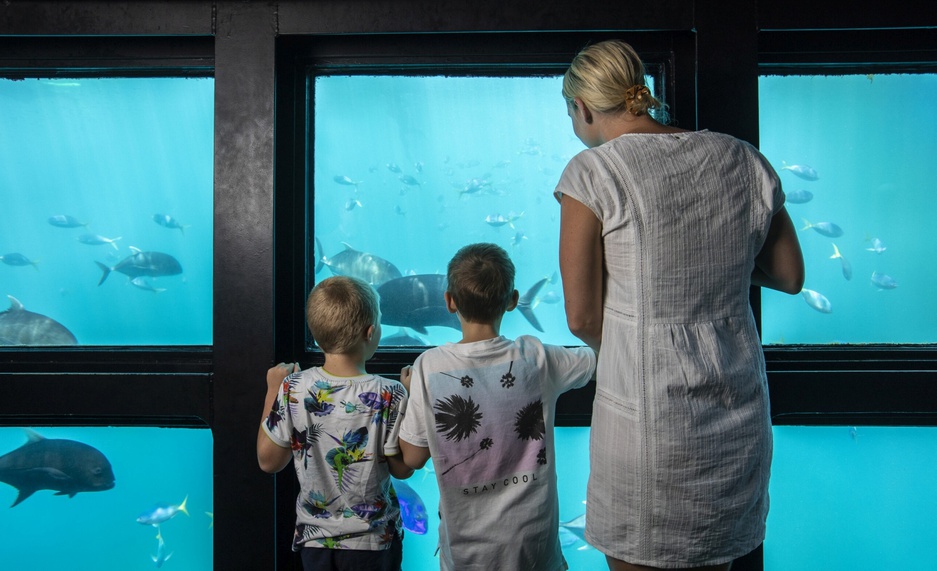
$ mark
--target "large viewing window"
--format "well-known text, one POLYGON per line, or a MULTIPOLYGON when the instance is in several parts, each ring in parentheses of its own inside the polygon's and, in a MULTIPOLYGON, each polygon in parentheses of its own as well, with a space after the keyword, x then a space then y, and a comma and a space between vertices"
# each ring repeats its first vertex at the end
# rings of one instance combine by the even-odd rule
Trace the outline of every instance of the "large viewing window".
POLYGON ((213 146, 213 79, 209 77, 73 77, 49 71, 55 77, 0 78, 0 154, 3 158, 0 183, 4 198, 4 227, 0 239, 0 345, 82 346, 205 345, 212 344, 213 146))

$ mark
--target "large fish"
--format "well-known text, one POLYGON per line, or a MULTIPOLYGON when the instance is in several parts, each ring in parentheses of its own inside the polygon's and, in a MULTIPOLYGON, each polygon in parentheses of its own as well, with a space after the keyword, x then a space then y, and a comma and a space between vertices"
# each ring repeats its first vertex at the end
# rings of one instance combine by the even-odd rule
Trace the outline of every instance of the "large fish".
POLYGON ((8 295, 11 304, 10 308, 0 314, 0 345, 41 345, 46 346, 69 345, 76 345, 77 341, 74 335, 64 326, 58 322, 46 316, 26 310, 20 301, 8 295))
POLYGON ((123 273, 132 279, 141 276, 148 276, 155 277, 182 274, 182 268, 179 262, 169 254, 149 251, 145 252, 131 246, 132 254, 120 262, 115 266, 111 267, 99 262, 95 263, 104 271, 99 283, 100 287, 112 271, 123 273))
POLYGON ((59 214, 49 217, 48 221, 51 225, 62 228, 70 228, 83 227, 89 224, 85 222, 82 222, 70 215, 59 214))
MULTIPOLYGON (((454 313, 450 313, 445 304, 446 276, 438 274, 423 274, 397 278, 384 283, 377 290, 380 297, 381 324, 408 327, 421 334, 427 334, 426 326, 441 326, 461 330, 458 318, 454 313)), ((545 278, 535 283, 519 300, 517 306, 520 313, 539 331, 544 331, 533 312, 533 304, 539 291, 549 280, 545 278)))
POLYGON ((0 480, 18 489, 19 495, 11 507, 18 505, 38 490, 48 489, 57 491, 55 495, 67 495, 73 498, 77 493, 110 490, 116 483, 111 465, 105 456, 95 448, 77 441, 61 439, 47 439, 33 431, 27 430, 28 443, 0 457, 0 480))
POLYGON ((392 484, 394 488, 398 499, 403 526, 406 530, 419 535, 427 534, 427 512, 426 507, 422 499, 419 495, 409 484, 392 477, 392 484))
POLYGON ((359 278, 376 287, 384 283, 402 276, 398 268, 390 262, 373 254, 358 251, 343 242, 345 249, 331 258, 326 257, 320 241, 316 237, 316 242, 320 255, 317 261, 316 274, 324 264, 331 270, 334 275, 341 275, 359 278))

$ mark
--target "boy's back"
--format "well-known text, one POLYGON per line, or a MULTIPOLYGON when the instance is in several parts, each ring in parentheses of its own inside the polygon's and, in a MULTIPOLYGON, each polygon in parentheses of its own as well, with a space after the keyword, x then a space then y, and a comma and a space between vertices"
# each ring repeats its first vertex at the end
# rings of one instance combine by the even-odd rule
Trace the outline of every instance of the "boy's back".
POLYGON ((301 487, 297 502, 297 524, 293 542, 294 551, 306 547, 326 547, 361 550, 380 550, 386 548, 399 530, 399 507, 395 497, 391 497, 388 467, 381 456, 398 454, 397 439, 399 406, 407 399, 404 387, 396 381, 369 374, 353 377, 334 377, 320 368, 312 368, 291 375, 284 380, 280 397, 262 427, 273 441, 281 446, 292 448, 293 462, 301 487))
POLYGON ((407 415, 401 423, 400 438, 415 446, 430 448, 440 492, 440 568, 463 571, 501 569, 552 571, 566 568, 558 538, 558 510, 553 432, 556 397, 564 391, 587 384, 595 368, 595 354, 588 348, 569 349, 541 344, 535 337, 523 336, 514 341, 501 337, 471 343, 449 344, 428 350, 414 362, 407 415))

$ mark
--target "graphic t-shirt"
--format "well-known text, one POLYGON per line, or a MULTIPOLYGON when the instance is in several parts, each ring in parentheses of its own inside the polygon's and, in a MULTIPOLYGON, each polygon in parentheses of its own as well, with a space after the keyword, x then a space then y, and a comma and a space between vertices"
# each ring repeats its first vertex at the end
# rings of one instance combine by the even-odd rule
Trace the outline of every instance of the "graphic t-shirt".
POLYGON ((455 569, 461 571, 503 569, 552 571, 566 569, 558 537, 558 508, 553 431, 556 399, 562 392, 585 385, 593 374, 596 360, 592 349, 544 345, 534 337, 523 336, 514 341, 502 337, 474 343, 445 345, 425 351, 414 363, 408 411, 401 424, 400 438, 416 446, 429 447, 440 492, 440 564, 442 570, 455 569))
POLYGON ((374 375, 351 377, 334 377, 321 368, 312 368, 291 375, 284 379, 280 396, 263 425, 265 431, 277 445, 292 448, 294 466, 301 487, 296 504, 297 520, 293 543, 293 550, 309 547, 366 550, 387 549, 401 528, 399 505, 391 484, 389 471, 384 456, 398 454, 398 419, 407 403, 406 389, 399 382, 374 375))

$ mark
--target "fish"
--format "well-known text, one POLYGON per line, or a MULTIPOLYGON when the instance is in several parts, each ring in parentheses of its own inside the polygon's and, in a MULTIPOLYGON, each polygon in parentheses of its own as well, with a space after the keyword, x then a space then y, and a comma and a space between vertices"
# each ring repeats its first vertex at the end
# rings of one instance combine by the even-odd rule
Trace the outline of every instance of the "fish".
POLYGON ((149 291, 155 293, 160 293, 166 291, 166 288, 157 288, 148 283, 143 276, 139 276, 134 278, 130 281, 131 285, 145 291, 149 291))
POLYGON ((47 316, 26 310, 20 301, 9 294, 10 308, 0 314, 0 344, 13 345, 33 345, 50 346, 77 345, 77 339, 64 325, 47 316))
POLYGON ((522 244, 523 240, 527 240, 528 238, 523 232, 519 231, 515 233, 515 234, 511 242, 512 247, 516 247, 522 244))
POLYGON ((58 215, 54 215, 48 218, 48 223, 54 226, 62 228, 69 228, 84 227, 88 225, 88 223, 80 221, 74 217, 69 215, 60 214, 58 215))
POLYGON ((428 334, 426 326, 441 326, 462 330, 456 314, 448 312, 444 299, 446 276, 438 274, 420 274, 388 280, 376 288, 380 298, 381 324, 410 328, 423 335, 428 334))
POLYGON ((563 301, 562 295, 554 291, 550 291, 543 295, 538 297, 532 307, 536 307, 540 303, 551 304, 555 304, 559 303, 563 301))
POLYGON ((405 328, 401 328, 398 332, 389 336, 382 337, 380 341, 380 346, 427 346, 428 342, 420 337, 408 333, 405 328))
POLYGON ((0 255, 0 261, 11 266, 23 266, 32 265, 38 271, 38 260, 31 260, 24 255, 19 253, 9 253, 4 255, 0 255))
POLYGON ((184 235, 184 229, 190 226, 181 224, 180 222, 169 215, 157 213, 153 215, 153 221, 162 226, 171 229, 179 229, 184 235))
MULTIPOLYGON (((457 316, 449 311, 445 304, 446 276, 438 274, 419 274, 406 276, 388 281, 376 289, 380 298, 381 324, 409 328, 424 336, 428 333, 426 327, 433 326, 449 327, 461 331, 461 326, 457 316)), ((539 291, 549 278, 543 278, 533 285, 518 301, 518 310, 537 331, 544 331, 533 311, 533 303, 539 291)))
POLYGON ((844 257, 842 255, 835 244, 833 244, 834 254, 829 258, 834 259, 840 259, 842 268, 842 273, 846 280, 851 280, 853 274, 851 265, 848 260, 844 257))
POLYGON ((422 535, 427 533, 427 512, 425 504, 419 495, 409 484, 395 478, 391 478, 397 497, 399 503, 402 522, 405 529, 415 534, 422 535))
POLYGON ((404 174, 398 177, 401 182, 409 186, 421 186, 421 183, 413 177, 409 175, 404 174))
POLYGON ((460 195, 477 193, 481 190, 491 188, 492 184, 487 178, 474 178, 467 180, 465 184, 461 186, 460 195))
POLYGON ((800 292, 808 305, 819 312, 828 314, 832 312, 832 307, 830 301, 824 296, 818 292, 805 288, 800 292))
POLYGON ((804 190, 796 190, 786 194, 786 202, 793 204, 803 204, 809 202, 813 199, 813 195, 810 191, 804 190))
POLYGON ((356 181, 347 176, 341 175, 337 175, 332 178, 337 183, 343 185, 354 186, 357 191, 358 185, 364 181, 356 181))
POLYGON ((514 230, 513 222, 522 217, 524 213, 523 211, 519 214, 512 212, 506 216, 499 214, 488 215, 485 219, 486 223, 495 228, 507 225, 514 230))
POLYGON ((401 173, 401 169, 400 168, 397 164, 393 163, 388 163, 384 166, 390 171, 397 174, 401 173))
POLYGON ((536 330, 543 332, 543 329, 533 312, 533 308, 535 304, 536 297, 540 290, 549 280, 549 278, 542 278, 533 285, 524 295, 519 297, 517 305, 518 310, 536 330))
POLYGON ((116 250, 118 250, 118 246, 116 245, 116 241, 121 240, 122 237, 110 238, 95 234, 83 234, 77 238, 78 241, 87 245, 100 245, 109 244, 116 250))
POLYGON ((896 280, 890 276, 886 274, 875 271, 872 272, 871 279, 872 284, 879 290, 888 290, 897 288, 898 284, 896 280))
POLYGON ((584 536, 585 531, 586 515, 583 514, 573 519, 565 522, 559 522, 559 529, 568 531, 580 541, 586 542, 585 535, 584 536))
POLYGON ((317 261, 316 273, 320 270, 323 265, 328 267, 334 275, 340 275, 356 277, 365 281, 376 288, 385 282, 402 277, 400 270, 392 263, 378 256, 369 253, 357 251, 346 243, 342 243, 346 249, 330 258, 326 257, 320 241, 316 237, 316 243, 319 249, 320 257, 317 261))
POLYGON ((345 202, 344 208, 346 211, 350 211, 357 207, 363 207, 362 203, 356 198, 350 198, 345 202))
POLYGON ((818 173, 811 167, 807 165, 788 165, 782 162, 782 166, 781 170, 787 170, 791 172, 795 175, 804 180, 811 181, 815 181, 819 179, 818 173))
POLYGON ((156 527, 172 518, 181 512, 188 516, 190 516, 186 508, 187 495, 180 504, 176 505, 161 503, 156 505, 140 514, 136 519, 137 522, 144 525, 151 525, 156 527))
POLYGON ((95 262, 103 273, 98 285, 102 285, 111 272, 115 271, 126 275, 132 279, 141 276, 159 277, 179 274, 183 271, 179 262, 171 255, 159 252, 149 251, 142 251, 135 247, 131 247, 132 254, 118 263, 116 266, 110 267, 100 262, 95 262))
POLYGON ((151 557, 156 567, 161 568, 164 563, 172 557, 173 551, 166 555, 166 548, 165 543, 160 533, 158 533, 157 538, 158 542, 156 555, 152 555, 151 557))
POLYGON ((886 248, 882 241, 878 238, 874 238, 872 241, 872 247, 865 249, 868 251, 878 254, 882 254, 886 249, 886 248))
POLYGON ((419 161, 414 164, 414 166, 417 171, 418 172, 423 173, 424 163, 420 161, 419 161))
POLYGON ((805 219, 803 219, 806 226, 802 230, 812 229, 822 235, 833 238, 842 236, 844 232, 839 226, 831 222, 821 222, 814 224, 805 219))
POLYGON ((28 443, 0 457, 0 480, 18 489, 18 495, 11 507, 17 506, 37 491, 46 489, 56 491, 56 495, 67 495, 71 498, 81 492, 96 492, 112 489, 116 482, 111 464, 101 451, 85 443, 64 439, 47 439, 34 431, 26 429, 28 443))

